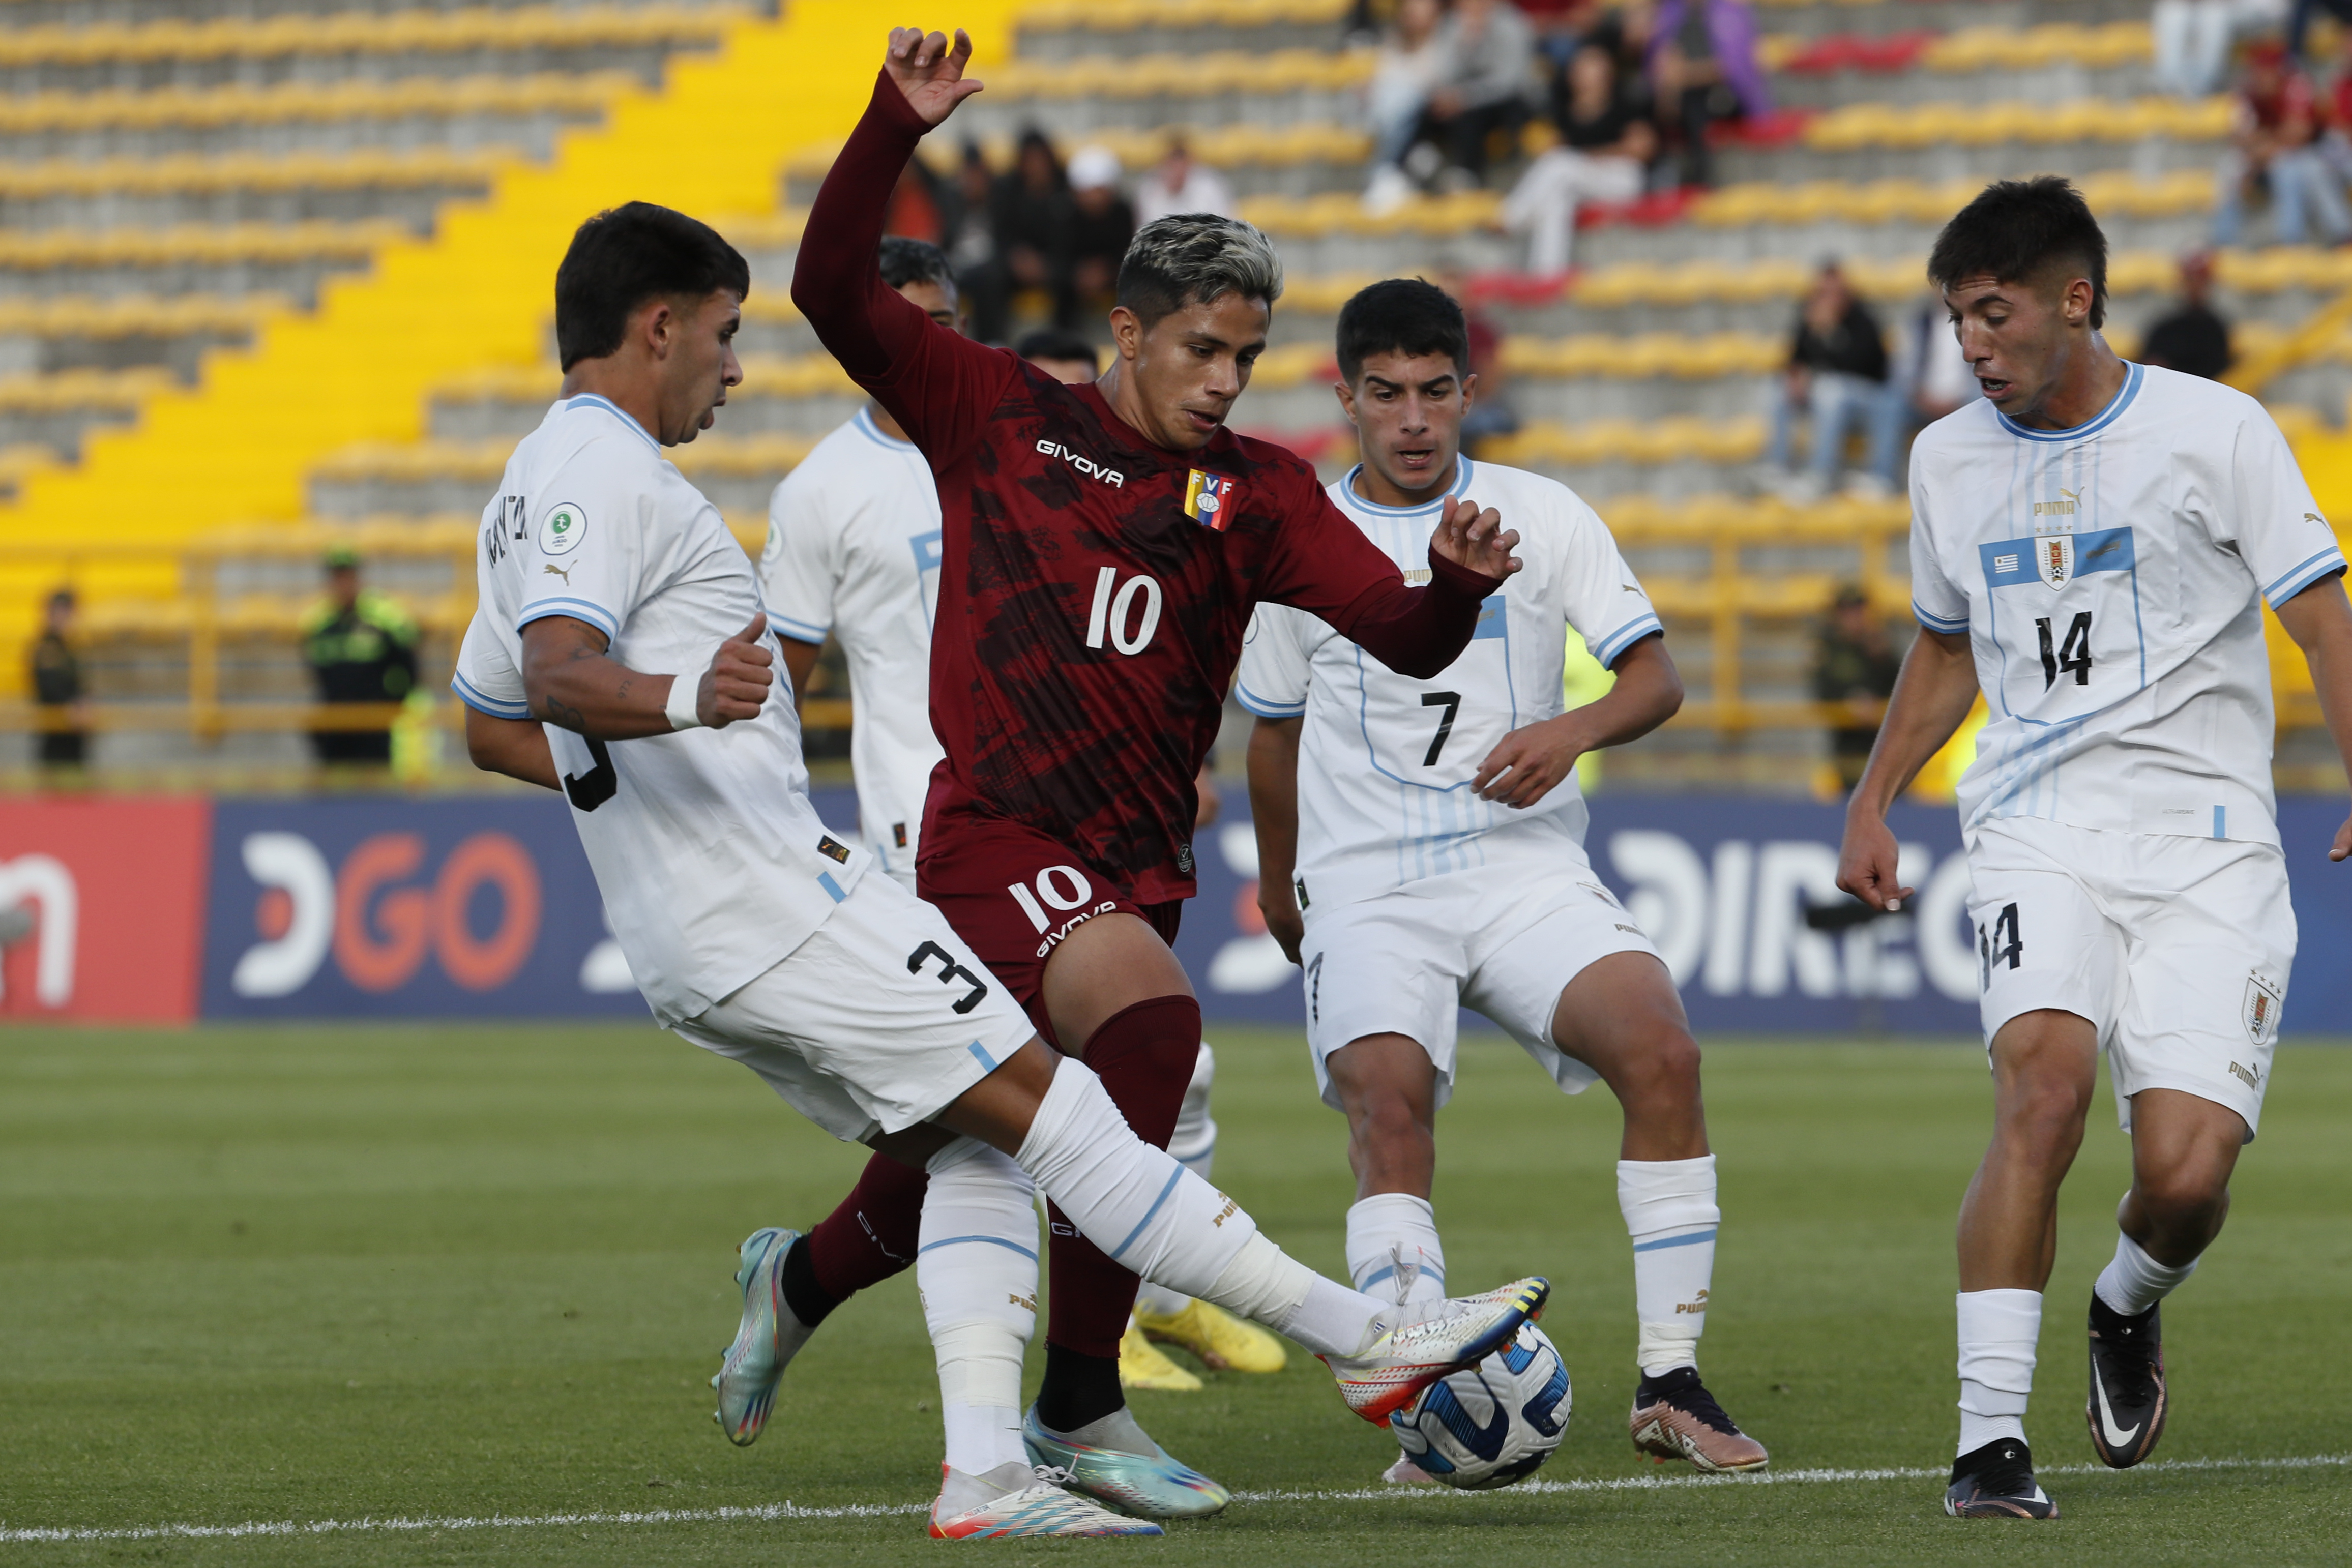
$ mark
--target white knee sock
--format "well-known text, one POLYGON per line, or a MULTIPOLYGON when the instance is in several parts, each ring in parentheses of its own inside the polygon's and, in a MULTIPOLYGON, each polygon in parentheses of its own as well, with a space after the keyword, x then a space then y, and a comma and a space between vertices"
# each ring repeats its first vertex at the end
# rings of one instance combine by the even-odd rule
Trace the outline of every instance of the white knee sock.
POLYGON ((1065 1059, 1035 1113, 1016 1160, 1082 1232, 1115 1260, 1154 1282, 1199 1297, 1287 1334, 1318 1354, 1355 1354, 1381 1318, 1384 1303, 1322 1279, 1257 1235, 1255 1222, 1238 1205, 1136 1136, 1093 1073, 1082 1062, 1065 1059))
MULTIPOLYGON (((1210 1113, 1210 1093, 1214 1076, 1214 1055, 1210 1044, 1203 1040, 1168 1147, 1170 1155, 1203 1181, 1210 1181, 1218 1133, 1217 1125, 1210 1113)), ((1138 1309, 1170 1317, 1184 1310, 1192 1298, 1146 1281, 1138 1290, 1138 1309)))
POLYGON ((2187 1280, 2198 1266, 2198 1259, 2178 1268, 2158 1263, 2129 1237, 2119 1232, 2116 1255, 2095 1282, 2095 1292, 2110 1309, 2127 1316, 2136 1316, 2157 1304, 2187 1280))
POLYGON ((1350 1275, 1358 1291, 1399 1301, 1444 1299, 1446 1295, 1444 1258, 1431 1204, 1426 1198, 1401 1193, 1375 1195, 1357 1201, 1347 1213, 1347 1257, 1350 1275))
POLYGON ((1036 1214, 1031 1178, 1004 1155, 970 1139, 960 1138, 931 1159, 919 1235, 917 1281, 938 1364, 948 1466, 970 1476, 982 1477, 1004 1464, 1027 1462, 1020 1431, 1021 1382, 1024 1350, 1034 1333, 1038 1277, 1036 1214))
POLYGON ((1617 1170, 1621 1208, 1633 1241, 1639 1332, 1637 1361, 1644 1376, 1656 1377, 1678 1367, 1696 1364, 1696 1346, 1704 1330, 1719 1218, 1715 1155, 1665 1162, 1619 1161, 1617 1170))
POLYGON ((2041 1292, 2016 1288, 1958 1293, 1957 1298, 1960 1427, 1957 1454, 1966 1454, 1988 1443, 2006 1437, 2026 1442, 2021 1418, 2027 1407, 2036 1358, 2042 1300, 2041 1292))

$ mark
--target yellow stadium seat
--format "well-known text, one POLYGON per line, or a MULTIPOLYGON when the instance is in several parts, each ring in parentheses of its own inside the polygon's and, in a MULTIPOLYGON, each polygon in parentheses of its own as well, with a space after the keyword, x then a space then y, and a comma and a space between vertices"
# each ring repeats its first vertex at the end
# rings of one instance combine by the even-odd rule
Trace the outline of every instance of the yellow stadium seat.
POLYGON ((716 41, 743 13, 735 6, 715 5, 698 6, 488 7, 374 13, 354 10, 321 14, 286 14, 264 19, 165 20, 138 24, 50 25, 0 31, 0 66, 94 65, 112 62, 262 58, 297 55, 395 54, 716 41))

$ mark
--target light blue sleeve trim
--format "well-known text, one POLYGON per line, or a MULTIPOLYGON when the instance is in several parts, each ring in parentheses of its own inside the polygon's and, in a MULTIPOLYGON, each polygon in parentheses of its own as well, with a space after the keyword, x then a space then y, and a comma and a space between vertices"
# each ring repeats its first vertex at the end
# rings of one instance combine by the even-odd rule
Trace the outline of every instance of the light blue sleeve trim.
POLYGON ((1714 1241, 1717 1234, 1717 1228, 1709 1228, 1703 1230, 1651 1241, 1635 1243, 1633 1250, 1637 1253, 1703 1244, 1714 1241))
POLYGON ((2346 561, 2340 550, 2332 548, 2318 553, 2292 568, 2264 591, 2264 597, 2273 609, 2330 573, 2346 570, 2346 561))
POLYGON ((1306 704, 1303 700, 1296 705, 1280 704, 1254 694, 1247 687, 1237 683, 1234 688, 1234 698, 1248 711, 1259 716, 1273 718, 1302 717, 1306 711, 1306 704))
POLYGON ((1654 613, 1646 613, 1640 618, 1613 632, 1593 650, 1593 656, 1606 668, 1619 656, 1644 636, 1664 632, 1663 623, 1654 613))
POLYGON ((772 609, 768 612, 771 627, 780 633, 808 643, 822 644, 829 633, 830 627, 814 627, 778 613, 772 609))
POLYGON ((467 682, 461 674, 453 674, 451 684, 452 689, 467 706, 491 716, 510 719, 528 719, 530 716, 527 704, 507 704, 487 696, 467 682))
POLYGON ((922 1244, 919 1248, 919 1255, 946 1247, 962 1244, 991 1244, 1010 1249, 1034 1262, 1038 1253, 1006 1238, 982 1234, 971 1234, 946 1238, 922 1244))
POLYGON ((1180 1164, 1172 1173, 1160 1194, 1125 1239, 1108 1255, 1115 1261, 1134 1244, 1167 1201, 1186 1171, 1180 1164))
POLYGON ((586 622, 604 632, 609 639, 617 639, 618 624, 608 610, 589 601, 567 596, 536 601, 524 606, 519 613, 516 624, 517 632, 535 620, 558 615, 568 616, 586 622))
POLYGON ((1915 600, 1911 605, 1914 615, 1920 624, 1931 630, 1948 634, 1967 632, 1969 623, 1965 616, 1956 620, 1948 619, 1929 612, 1915 600))

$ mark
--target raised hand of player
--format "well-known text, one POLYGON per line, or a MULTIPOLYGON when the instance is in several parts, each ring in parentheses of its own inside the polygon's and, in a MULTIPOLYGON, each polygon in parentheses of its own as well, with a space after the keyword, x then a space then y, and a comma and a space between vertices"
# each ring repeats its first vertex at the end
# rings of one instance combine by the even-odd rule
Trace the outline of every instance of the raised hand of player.
POLYGON ((958 28, 951 47, 944 34, 904 26, 890 31, 885 68, 919 117, 931 126, 941 124, 964 99, 982 90, 983 83, 963 77, 973 48, 967 32, 958 28))
POLYGON ((1473 500, 1465 499, 1448 504, 1431 542, 1433 554, 1494 580, 1501 580, 1520 570, 1523 563, 1510 553, 1520 538, 1517 532, 1502 528, 1498 513, 1491 508, 1481 510, 1473 500))
POLYGON ((701 676, 697 697, 697 712, 705 727, 716 728, 760 715, 774 682, 772 652, 760 642, 767 626, 764 612, 756 614, 743 630, 719 645, 708 671, 701 676))
POLYGON ((1482 762, 1473 779, 1474 791, 1482 799, 1522 810, 1537 803, 1568 777, 1587 747, 1567 714, 1514 730, 1502 738, 1482 762))
POLYGON ((1837 885, 1874 910, 1897 912, 1916 890, 1898 885, 1899 846, 1883 818, 1863 811, 1849 814, 1838 865, 1837 885))

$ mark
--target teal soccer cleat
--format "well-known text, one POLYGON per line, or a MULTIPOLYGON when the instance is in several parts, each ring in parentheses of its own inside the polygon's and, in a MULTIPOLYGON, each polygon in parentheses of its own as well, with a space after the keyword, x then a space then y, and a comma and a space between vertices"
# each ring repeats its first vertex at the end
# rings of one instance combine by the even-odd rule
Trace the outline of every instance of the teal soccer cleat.
POLYGON ((746 1447, 756 1441, 767 1419, 782 1372, 814 1331, 800 1322, 781 1300, 778 1277, 784 1257, 801 1233, 777 1228, 762 1228, 747 1238, 739 1248, 740 1264, 734 1277, 744 1297, 740 1323, 733 1343, 724 1351, 721 1371, 710 1380, 719 1400, 714 1417, 732 1443, 746 1447))
POLYGON ((1054 1472, 1066 1489, 1135 1518, 1154 1520, 1205 1517, 1223 1511, 1232 1500, 1226 1488, 1176 1460, 1145 1437, 1152 1450, 1149 1456, 1076 1442, 1053 1435, 1042 1426, 1034 1405, 1024 1417, 1022 1432, 1032 1465, 1054 1472))

